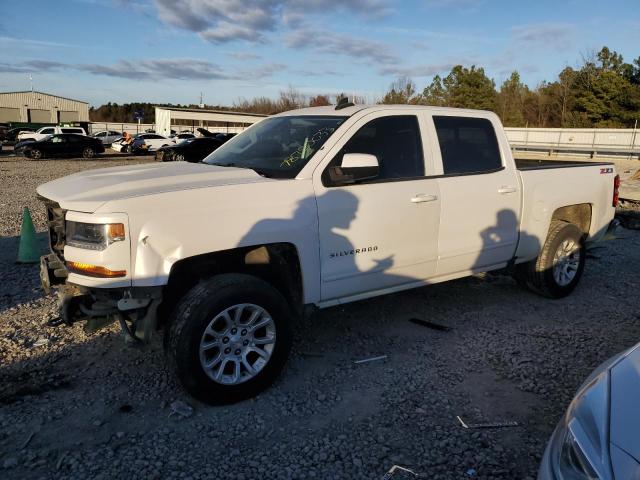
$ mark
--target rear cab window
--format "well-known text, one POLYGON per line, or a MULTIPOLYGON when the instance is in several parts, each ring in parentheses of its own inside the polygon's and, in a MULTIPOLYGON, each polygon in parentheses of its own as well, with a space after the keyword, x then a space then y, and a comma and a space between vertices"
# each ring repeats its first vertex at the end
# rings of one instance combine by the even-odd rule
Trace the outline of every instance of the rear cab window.
POLYGON ((494 127, 490 120, 485 118, 446 116, 432 116, 437 134, 442 159, 444 175, 457 175, 487 173, 495 172, 503 168, 502 160, 494 127))

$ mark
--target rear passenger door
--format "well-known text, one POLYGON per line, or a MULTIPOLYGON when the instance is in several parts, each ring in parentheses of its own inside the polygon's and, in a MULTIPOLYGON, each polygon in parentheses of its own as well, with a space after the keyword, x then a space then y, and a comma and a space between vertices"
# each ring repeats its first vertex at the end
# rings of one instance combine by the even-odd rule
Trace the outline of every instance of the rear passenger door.
POLYGON ((517 245, 520 204, 519 182, 513 165, 505 165, 505 150, 509 145, 500 145, 495 130, 500 124, 487 118, 441 115, 433 115, 432 120, 439 146, 435 150, 440 153, 443 174, 438 180, 442 201, 438 247, 439 255, 437 275, 453 274, 470 270, 477 271, 508 262, 513 256, 517 245))

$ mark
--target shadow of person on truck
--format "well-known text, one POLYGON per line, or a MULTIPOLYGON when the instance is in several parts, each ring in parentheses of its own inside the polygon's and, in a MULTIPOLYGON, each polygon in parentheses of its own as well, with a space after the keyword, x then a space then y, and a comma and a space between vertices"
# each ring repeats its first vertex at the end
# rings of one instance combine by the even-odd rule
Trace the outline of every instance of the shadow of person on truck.
POLYGON ((529 234, 525 231, 519 231, 520 225, 516 214, 513 210, 503 209, 496 214, 496 224, 485 229, 480 232, 482 243, 481 250, 472 268, 473 272, 482 272, 500 263, 508 262, 516 258, 516 252, 528 260, 533 260, 540 252, 543 243, 538 236, 529 234))
MULTIPOLYGON (((341 231, 347 231, 357 217, 359 199, 352 193, 342 190, 331 190, 319 197, 311 196, 304 198, 298 202, 291 218, 270 218, 259 221, 243 236, 238 245, 240 247, 266 243, 265 236, 273 232, 275 241, 282 242, 282 233, 286 232, 292 244, 303 246, 304 239, 320 243, 320 270, 318 274, 318 280, 325 277, 326 269, 331 269, 334 278, 342 280, 351 279, 357 294, 361 291, 357 287, 359 280, 363 275, 376 274, 380 276, 379 282, 385 285, 398 285, 418 280, 410 277, 385 273, 394 267, 394 259, 392 254, 382 258, 378 248, 356 245, 341 231), (318 214, 318 197, 336 206, 330 219, 324 218, 324 225, 319 225, 318 214)), ((376 238, 376 232, 370 232, 369 237, 376 238)), ((380 222, 380 229, 386 228, 384 222, 380 222)))

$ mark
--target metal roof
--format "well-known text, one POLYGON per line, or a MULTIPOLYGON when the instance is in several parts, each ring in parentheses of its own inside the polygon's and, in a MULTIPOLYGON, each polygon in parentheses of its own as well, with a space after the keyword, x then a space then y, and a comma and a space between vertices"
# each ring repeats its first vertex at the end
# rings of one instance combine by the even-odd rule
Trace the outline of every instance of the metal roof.
POLYGON ((20 91, 4 92, 0 92, 0 95, 11 94, 28 94, 30 93, 54 97, 71 101, 81 103, 88 104, 88 102, 61 96, 49 93, 45 93, 45 92, 26 90, 28 91, 20 91))

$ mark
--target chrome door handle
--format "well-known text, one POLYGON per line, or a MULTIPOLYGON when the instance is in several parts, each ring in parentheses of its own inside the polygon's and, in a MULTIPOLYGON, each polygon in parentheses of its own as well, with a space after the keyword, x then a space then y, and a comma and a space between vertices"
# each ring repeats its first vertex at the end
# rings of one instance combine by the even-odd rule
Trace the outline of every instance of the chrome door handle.
POLYGON ((498 189, 498 193, 501 194, 515 193, 517 190, 517 188, 512 186, 503 186, 498 189))
POLYGON ((417 194, 417 195, 412 198, 411 197, 411 202, 414 203, 420 203, 436 201, 438 199, 437 195, 427 194, 417 194))

